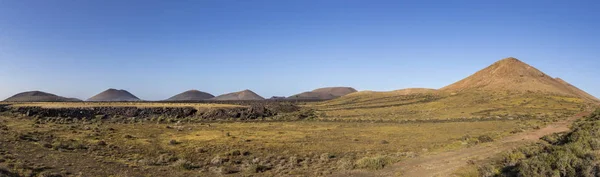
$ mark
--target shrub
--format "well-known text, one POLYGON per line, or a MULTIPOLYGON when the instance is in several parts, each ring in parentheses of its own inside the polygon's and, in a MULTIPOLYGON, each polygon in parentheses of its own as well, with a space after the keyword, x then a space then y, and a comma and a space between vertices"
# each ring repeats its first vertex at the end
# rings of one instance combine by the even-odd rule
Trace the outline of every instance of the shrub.
POLYGON ((491 136, 487 135, 482 135, 477 138, 480 143, 482 143, 493 142, 494 140, 491 136))
POLYGON ((171 154, 162 154, 156 159, 154 164, 159 165, 166 164, 177 161, 179 159, 171 154))
POLYGON ((182 143, 180 142, 179 142, 176 140, 170 140, 169 143, 171 145, 177 145, 182 143))
POLYGON ((504 154, 502 159, 504 167, 505 166, 514 166, 521 160, 526 158, 525 154, 519 151, 512 151, 514 152, 509 152, 504 154))
POLYGON ((496 175, 496 174, 500 172, 491 165, 487 164, 478 166, 479 176, 484 177, 492 177, 496 175))
POLYGON ((346 170, 352 170, 354 168, 354 164, 353 164, 351 159, 347 158, 343 158, 338 161, 337 160, 337 165, 339 169, 346 170))
POLYGON ((187 170, 192 170, 200 168, 200 166, 194 164, 189 161, 182 159, 180 159, 175 162, 174 163, 173 165, 182 169, 187 170))
POLYGON ((359 159, 356 163, 356 168, 362 169, 366 169, 377 170, 382 169, 386 166, 390 164, 392 162, 391 158, 390 158, 386 156, 378 156, 374 157, 365 157, 361 159, 359 159))
POLYGON ((272 168, 263 165, 253 164, 255 165, 250 165, 248 169, 249 172, 256 173, 260 173, 265 172, 271 169, 272 168))

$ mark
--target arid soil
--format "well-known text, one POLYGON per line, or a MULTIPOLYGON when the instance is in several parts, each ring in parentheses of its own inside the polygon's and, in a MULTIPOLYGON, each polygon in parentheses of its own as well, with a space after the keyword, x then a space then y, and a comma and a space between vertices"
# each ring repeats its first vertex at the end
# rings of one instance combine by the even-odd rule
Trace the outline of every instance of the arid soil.
POLYGON ((554 133, 568 131, 572 122, 591 112, 583 112, 565 120, 554 123, 546 127, 537 130, 516 134, 491 143, 487 143, 468 148, 460 149, 459 150, 426 155, 410 159, 404 160, 379 171, 369 171, 359 170, 339 173, 331 176, 354 176, 359 177, 382 176, 402 176, 437 177, 450 176, 454 171, 463 166, 468 165, 469 162, 485 159, 495 155, 538 140, 542 137, 554 133))

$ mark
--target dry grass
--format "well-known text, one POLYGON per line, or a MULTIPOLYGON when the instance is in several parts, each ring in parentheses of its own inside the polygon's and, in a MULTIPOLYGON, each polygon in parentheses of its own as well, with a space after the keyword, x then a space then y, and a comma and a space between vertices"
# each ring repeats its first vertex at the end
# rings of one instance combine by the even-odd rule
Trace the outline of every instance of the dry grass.
POLYGON ((554 117, 563 117, 569 114, 573 114, 581 111, 587 104, 583 99, 565 96, 536 93, 498 92, 489 93, 485 92, 472 92, 455 94, 444 92, 422 93, 405 95, 395 92, 367 92, 345 96, 338 99, 322 102, 309 104, 306 106, 317 110, 322 113, 324 118, 358 119, 369 120, 410 120, 466 118, 515 117, 524 116, 537 118, 554 117))
POLYGON ((275 168, 265 172, 264 176, 278 176, 283 174, 305 176, 324 176, 338 170, 347 170, 355 168, 378 169, 404 158, 422 154, 451 150, 470 146, 477 142, 477 137, 489 136, 495 139, 510 134, 510 131, 517 129, 530 129, 543 123, 538 120, 518 120, 438 123, 387 123, 299 121, 289 122, 249 122, 173 124, 137 123, 133 124, 95 123, 59 124, 50 123, 36 125, 32 119, 0 117, 0 120, 16 134, 24 134, 28 132, 39 132, 56 138, 55 142, 65 142, 65 146, 76 145, 88 146, 103 143, 109 148, 93 151, 104 161, 111 161, 133 166, 155 169, 159 159, 176 158, 167 166, 175 166, 174 170, 185 170, 194 169, 198 166, 204 170, 203 174, 210 176, 207 164, 220 157, 230 158, 230 163, 219 166, 226 170, 235 164, 236 159, 245 164, 258 158, 262 163, 253 163, 254 170, 244 167, 242 174, 254 174, 266 164, 273 164, 275 168), (307 162, 296 166, 278 165, 283 160, 297 159, 301 158, 307 162), (251 155, 233 155, 247 153, 251 155))
POLYGON ((110 144, 115 144, 125 147, 133 146, 143 148, 151 147, 169 149, 177 152, 204 147, 208 149, 219 147, 215 151, 225 152, 236 149, 246 150, 252 152, 281 155, 290 154, 328 153, 337 154, 355 153, 362 154, 392 154, 404 152, 414 152, 418 153, 459 148, 468 145, 464 137, 477 137, 481 135, 488 135, 496 137, 508 135, 510 130, 517 128, 531 128, 535 121, 493 121, 471 122, 433 123, 405 124, 389 123, 353 123, 331 122, 315 122, 311 121, 301 122, 243 123, 227 123, 206 125, 192 124, 177 126, 173 129, 165 128, 165 124, 103 124, 104 128, 114 128, 119 135, 110 134, 105 137, 87 137, 88 133, 82 132, 75 134, 67 129, 63 130, 54 128, 49 125, 42 125, 42 128, 32 128, 30 122, 21 120, 11 120, 9 125, 15 129, 26 131, 50 131, 57 136, 63 139, 72 139, 94 143, 99 140, 103 140, 110 144), (169 142, 173 140, 180 143, 178 146, 172 146, 169 142), (136 137, 132 141, 131 137, 136 137))
POLYGON ((240 105, 225 104, 207 103, 164 103, 142 102, 29 102, 27 103, 15 103, 10 106, 14 107, 18 107, 37 106, 47 108, 70 108, 93 107, 138 107, 142 108, 149 107, 183 107, 206 108, 219 108, 240 107, 244 107, 240 105))

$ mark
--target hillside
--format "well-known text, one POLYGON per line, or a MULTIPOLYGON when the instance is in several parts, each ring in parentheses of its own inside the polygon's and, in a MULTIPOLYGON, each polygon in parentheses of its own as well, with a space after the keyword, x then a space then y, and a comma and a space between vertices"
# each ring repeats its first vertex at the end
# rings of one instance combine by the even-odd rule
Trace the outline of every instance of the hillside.
POLYGON ((210 100, 264 100, 264 98, 254 92, 250 90, 244 90, 242 91, 224 94, 213 98, 210 100))
POLYGON ((166 100, 167 101, 198 101, 210 99, 216 96, 213 95, 205 92, 204 92, 196 90, 189 90, 171 97, 166 100))
POLYGON ((75 98, 68 98, 49 93, 38 91, 28 91, 30 92, 25 92, 19 93, 4 100, 4 101, 11 102, 68 102, 72 101, 74 102, 79 101, 83 101, 75 98))
POLYGON ((600 102, 600 99, 597 98, 578 88, 574 86, 560 78, 559 79, 558 77, 554 79, 556 80, 560 83, 566 86, 571 92, 576 94, 581 97, 586 99, 589 101, 596 102, 600 102))
POLYGON ((288 99, 297 99, 316 100, 325 100, 337 98, 351 93, 357 92, 358 91, 351 87, 324 87, 326 88, 321 88, 306 92, 301 93, 288 97, 288 99))
POLYGON ((561 80, 553 78, 533 67, 514 58, 508 58, 499 61, 468 77, 438 90, 428 89, 406 89, 388 92, 359 92, 351 94, 329 101, 311 104, 314 108, 323 113, 324 117, 337 118, 385 119, 392 120, 437 119, 470 118, 501 117, 558 117, 562 115, 575 113, 583 109, 591 103, 592 96, 561 80))
POLYGON ((113 89, 111 88, 96 95, 88 99, 87 101, 141 101, 140 99, 129 92, 125 90, 121 90, 113 89))
POLYGON ((550 76, 535 68, 515 58, 510 57, 499 61, 484 69, 477 72, 472 75, 453 84, 447 86, 440 89, 442 91, 456 92, 473 91, 488 91, 497 92, 501 91, 526 92, 540 92, 552 94, 558 94, 568 96, 578 96, 561 83, 550 76))

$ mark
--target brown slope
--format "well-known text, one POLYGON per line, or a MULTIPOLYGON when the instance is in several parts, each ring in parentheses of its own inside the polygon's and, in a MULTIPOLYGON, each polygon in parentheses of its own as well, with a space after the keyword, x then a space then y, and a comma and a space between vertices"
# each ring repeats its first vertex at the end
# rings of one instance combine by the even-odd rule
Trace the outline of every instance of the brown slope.
POLYGON ((554 79, 564 85, 567 89, 572 90, 570 91, 589 101, 596 102, 600 102, 600 99, 597 98, 578 88, 574 86, 560 78, 558 78, 558 77, 554 79))
POLYGON ((140 99, 129 92, 125 90, 121 90, 113 89, 111 88, 96 95, 88 99, 87 101, 141 101, 140 99))
POLYGON ((214 95, 196 90, 190 90, 176 95, 166 100, 168 101, 198 101, 210 99, 214 97, 214 95))
POLYGON ((25 92, 19 93, 4 100, 4 101, 11 102, 52 102, 79 101, 83 101, 75 98, 68 98, 44 92, 38 91, 28 91, 30 92, 25 92))
POLYGON ((305 92, 288 97, 290 99, 306 99, 323 100, 332 99, 346 95, 352 93, 357 92, 357 90, 351 87, 326 87, 324 88, 319 88, 312 91, 306 92, 305 92))
POLYGON ((305 92, 288 97, 288 99, 307 100, 325 100, 337 98, 337 96, 332 95, 334 94, 320 92, 316 92, 308 91, 310 92, 305 92))
POLYGON ((499 61, 484 69, 479 71, 472 75, 451 85, 441 88, 442 91, 459 92, 472 90, 495 91, 511 91, 528 92, 526 91, 549 93, 570 96, 579 96, 568 89, 566 89, 563 84, 537 69, 515 58, 510 57, 499 61))
POLYGON ((365 98, 369 97, 370 98, 383 98, 387 97, 400 96, 416 94, 423 94, 436 93, 437 89, 423 88, 405 88, 407 89, 402 89, 391 91, 361 91, 348 94, 341 97, 339 98, 342 99, 350 99, 365 98))
POLYGON ((325 93, 330 94, 337 97, 345 95, 352 93, 357 92, 357 90, 351 87, 324 87, 326 88, 321 88, 313 90, 312 92, 319 93, 325 93))
POLYGON ((403 95, 417 94, 420 93, 432 93, 438 90, 434 89, 424 88, 407 88, 405 89, 396 90, 392 91, 392 92, 403 95))
POLYGON ((264 100, 264 98, 250 90, 247 89, 242 91, 224 94, 213 98, 210 100, 264 100))

